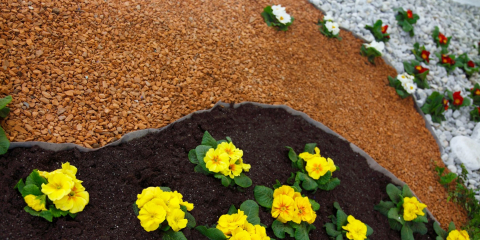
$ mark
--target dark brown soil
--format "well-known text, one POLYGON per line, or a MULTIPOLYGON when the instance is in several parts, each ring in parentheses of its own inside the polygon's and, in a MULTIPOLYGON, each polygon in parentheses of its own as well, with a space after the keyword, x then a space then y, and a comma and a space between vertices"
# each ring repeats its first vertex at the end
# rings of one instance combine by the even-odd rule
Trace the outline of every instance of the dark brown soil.
MULTIPOLYGON (((314 224, 317 229, 310 233, 311 239, 329 239, 322 226, 329 220, 328 216, 333 214, 333 202, 337 201, 345 212, 370 225, 375 230, 370 239, 400 239, 399 233, 390 229, 386 217, 373 210, 374 205, 389 198, 384 191, 390 179, 368 167, 365 159, 351 150, 348 143, 324 132, 308 123, 300 117, 291 115, 281 109, 265 109, 249 105, 235 109, 218 107, 209 113, 196 114, 191 118, 175 124, 158 134, 153 134, 116 147, 110 147, 94 152, 84 153, 74 150, 59 152, 46 151, 37 147, 29 149, 14 149, 0 157, 0 170, 1 176, 0 191, 5 194, 0 201, 0 239, 22 239, 33 236, 43 239, 115 239, 121 236, 125 239, 159 239, 161 232, 148 233, 142 229, 132 210, 132 204, 142 189, 151 186, 167 186, 182 193, 185 200, 195 204, 192 214, 200 225, 214 225, 221 214, 225 214, 232 203, 238 207, 244 200, 253 199, 253 186, 240 193, 236 189, 223 187, 218 179, 193 172, 194 165, 188 161, 187 153, 201 142, 202 134, 207 130, 217 139, 223 139, 227 136, 231 137, 236 146, 244 150, 244 161, 252 165, 251 171, 247 174, 253 181, 254 185, 272 186, 277 178, 284 183, 293 170, 285 146, 291 146, 298 152, 302 151, 305 143, 317 142, 322 155, 332 158, 341 169, 333 174, 341 180, 341 185, 329 192, 318 191, 314 194, 304 192, 307 196, 316 200, 321 206, 314 224), (38 217, 34 217, 23 211, 25 204, 19 193, 12 188, 20 178, 24 178, 35 168, 49 171, 59 168, 62 162, 68 161, 78 168, 77 177, 84 181, 84 185, 90 194, 90 203, 75 219, 61 218, 50 223, 38 217)), ((185 229, 184 232, 188 239, 207 239, 196 231, 185 229)), ((259 212, 262 223, 270 225, 273 220, 268 212, 264 210, 259 212)), ((429 231, 425 236, 415 236, 415 239, 435 239, 431 221, 427 224, 429 231)), ((269 231, 269 236, 274 237, 273 233, 269 231)))

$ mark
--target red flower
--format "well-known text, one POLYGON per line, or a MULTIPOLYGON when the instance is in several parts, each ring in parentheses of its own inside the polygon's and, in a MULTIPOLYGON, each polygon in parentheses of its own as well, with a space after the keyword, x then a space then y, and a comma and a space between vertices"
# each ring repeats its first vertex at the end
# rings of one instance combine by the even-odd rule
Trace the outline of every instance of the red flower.
POLYGON ((443 64, 452 64, 452 60, 454 62, 450 57, 450 56, 443 54, 442 53, 441 60, 443 64))
POLYGON ((456 61, 450 58, 450 64, 453 65, 457 62, 456 61))
POLYGON ((386 36, 385 37, 385 38, 390 39, 390 36, 388 35, 386 36))
POLYGON ((384 25, 386 26, 382 26, 381 30, 383 34, 385 34, 388 28, 388 25, 384 25))
POLYGON ((464 98, 460 95, 460 91, 453 93, 453 105, 457 106, 461 106, 463 103, 464 98))
POLYGON ((467 64, 468 66, 468 67, 472 68, 476 67, 475 66, 474 62, 470 60, 470 62, 469 60, 467 64))
POLYGON ((440 44, 446 44, 448 40, 447 36, 446 38, 442 33, 439 33, 438 39, 440 44))
POLYGON ((421 74, 429 70, 428 68, 424 68, 420 65, 416 66, 415 65, 415 69, 419 72, 417 73, 421 74))
POLYGON ((422 59, 424 59, 428 64, 429 62, 429 58, 430 52, 425 50, 424 49, 421 53, 421 55, 422 59))
POLYGON ((448 106, 449 102, 447 99, 443 98, 443 104, 445 112, 447 109, 448 111, 449 105, 448 106))
POLYGON ((411 19, 412 17, 413 19, 413 13, 409 8, 407 11, 407 17, 411 19))
POLYGON ((480 96, 480 89, 476 89, 475 94, 475 95, 480 96))

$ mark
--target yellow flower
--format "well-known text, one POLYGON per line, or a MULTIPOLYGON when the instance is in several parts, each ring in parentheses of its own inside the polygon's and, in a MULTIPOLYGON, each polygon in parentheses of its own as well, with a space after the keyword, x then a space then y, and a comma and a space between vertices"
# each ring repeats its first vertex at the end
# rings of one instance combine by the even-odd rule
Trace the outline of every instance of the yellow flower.
POLYGON ((48 184, 42 184, 41 189, 42 187, 41 191, 48 196, 50 200, 54 201, 58 200, 62 198, 66 195, 70 193, 71 190, 74 186, 74 182, 72 178, 65 174, 59 172, 55 172, 48 175, 48 184))
POLYGON ((239 160, 239 162, 242 167, 243 171, 248 172, 249 172, 249 171, 251 167, 251 166, 250 164, 246 164, 244 163, 242 158, 239 158, 238 162, 239 160))
POLYGON ((243 151, 239 149, 238 150, 232 142, 228 143, 227 142, 223 142, 217 146, 217 149, 219 149, 227 154, 230 158, 231 159, 236 160, 240 159, 243 155, 243 151))
POLYGON ((307 170, 309 176, 316 180, 327 173, 331 168, 328 163, 326 159, 323 157, 317 157, 313 158, 308 161, 305 169, 307 170))
POLYGON ((232 238, 231 236, 230 240, 251 240, 250 234, 245 230, 239 227, 232 231, 232 238))
POLYGON ((364 223, 360 221, 355 219, 353 216, 349 215, 347 218, 348 223, 346 226, 342 226, 343 229, 347 231, 346 235, 348 239, 357 240, 363 240, 367 238, 366 236, 367 232, 367 227, 364 223))
POLYGON ((408 198, 410 197, 406 197, 405 196, 403 205, 404 211, 404 220, 407 221, 411 221, 415 219, 419 216, 423 216, 425 215, 423 211, 423 209, 427 206, 424 204, 419 202, 416 197, 408 198))
POLYGON ((274 190, 273 197, 275 198, 281 195, 285 195, 288 196, 293 199, 295 194, 295 190, 291 187, 287 185, 284 185, 274 190))
POLYGON ((332 174, 335 170, 336 172, 336 167, 332 159, 331 158, 327 158, 327 168, 332 174))
POLYGON ((143 207, 143 205, 150 201, 154 198, 159 196, 163 191, 158 187, 149 187, 147 188, 142 190, 142 193, 137 195, 137 199, 136 203, 139 209, 143 207))
POLYGON ((24 199, 25 201, 29 207, 36 211, 47 210, 45 207, 45 195, 37 196, 30 194, 26 196, 25 197, 24 199))
POLYGON ((37 171, 41 177, 48 179, 48 176, 50 173, 46 171, 37 171))
POLYGON ((295 200, 296 211, 292 220, 296 223, 300 225, 301 221, 305 221, 309 223, 310 224, 314 222, 316 217, 316 213, 312 210, 311 204, 308 198, 309 197, 297 197, 295 200))
POLYGON ((179 209, 175 209, 167 216, 167 220, 169 225, 172 229, 173 231, 177 232, 182 229, 185 228, 189 220, 185 219, 185 212, 179 209))
POLYGON ((218 148, 215 150, 212 148, 208 150, 204 159, 207 168, 212 172, 220 172, 228 168, 229 164, 229 158, 228 154, 223 151, 224 150, 218 148))
POLYGON ((218 221, 216 228, 222 231, 226 236, 231 235, 233 230, 234 230, 238 227, 243 227, 246 221, 247 217, 242 210, 238 210, 238 214, 227 215, 229 214, 223 215, 221 216, 218 221))
POLYGON ((255 234, 256 231, 255 226, 247 221, 246 220, 243 226, 240 226, 250 234, 255 234))
POLYGON ((76 178, 77 168, 68 162, 62 164, 62 169, 60 171, 65 174, 69 176, 73 179, 75 179, 76 178))
POLYGON ((271 212, 272 216, 273 217, 284 223, 285 223, 292 220, 294 216, 295 208, 295 204, 294 200, 290 197, 286 195, 281 195, 279 196, 274 198, 271 212))
POLYGON ((321 157, 320 154, 320 149, 317 147, 315 147, 315 154, 311 154, 307 152, 300 153, 299 156, 301 158, 305 161, 307 162, 313 158, 317 157, 321 157))
POLYGON ((190 202, 183 201, 183 196, 182 194, 177 192, 178 191, 174 191, 172 194, 180 200, 180 205, 185 206, 189 212, 190 211, 193 210, 194 206, 194 204, 192 203, 188 203, 190 202))
POLYGON ((230 162, 228 167, 221 173, 225 175, 226 176, 228 176, 233 179, 236 176, 240 176, 240 175, 242 171, 242 166, 239 162, 239 161, 234 159, 230 159, 230 162))
POLYGON ((64 211, 68 211, 73 214, 82 211, 89 202, 89 194, 81 184, 82 181, 77 180, 74 185, 69 194, 66 195, 62 198, 52 202, 54 203, 56 208, 61 210, 64 211))
POLYGON ((266 229, 263 226, 259 225, 255 225, 255 233, 253 234, 251 234, 251 239, 254 240, 270 240, 270 236, 269 238, 266 233, 266 229))
MULTIPOLYGON (((157 204, 155 200, 153 200, 149 202, 143 205, 144 206, 140 209, 138 217, 137 217, 140 221, 142 227, 148 232, 156 230, 159 226, 165 219, 166 215, 166 212, 163 206, 157 204)), ((158 200, 160 199, 155 199, 158 200)))
POLYGON ((447 239, 445 240, 468 240, 470 239, 468 234, 467 231, 463 230, 460 231, 456 230, 452 230, 447 237, 447 239))

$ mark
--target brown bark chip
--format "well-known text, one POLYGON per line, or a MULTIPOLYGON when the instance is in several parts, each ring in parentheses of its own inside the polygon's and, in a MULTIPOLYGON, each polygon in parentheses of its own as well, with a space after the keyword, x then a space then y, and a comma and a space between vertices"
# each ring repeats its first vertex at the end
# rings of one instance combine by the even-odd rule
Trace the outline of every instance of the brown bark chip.
POLYGON ((140 129, 162 127, 193 111, 210 108, 217 101, 233 102, 252 101, 271 104, 284 104, 306 113, 329 127, 363 149, 382 165, 411 186, 443 225, 452 220, 457 224, 465 222, 466 214, 458 206, 446 202, 446 192, 437 182, 432 161, 443 166, 435 140, 424 126, 424 119, 414 110, 412 98, 401 100, 387 84, 387 75, 396 76, 395 70, 379 59, 374 67, 358 53, 362 42, 347 31, 341 31, 342 41, 327 38, 320 34, 316 25, 321 13, 306 1, 282 0, 277 2, 265 1, 190 0, 182 1, 106 1, 100 0, 67 1, 0 1, 0 53, 2 60, 0 71, 1 93, 13 95, 10 116, 2 123, 11 141, 73 142, 88 147, 104 146, 125 133, 140 129), (296 20, 287 32, 279 32, 267 26, 260 15, 264 6, 280 3, 296 20), (29 130, 21 133, 16 126, 29 130))

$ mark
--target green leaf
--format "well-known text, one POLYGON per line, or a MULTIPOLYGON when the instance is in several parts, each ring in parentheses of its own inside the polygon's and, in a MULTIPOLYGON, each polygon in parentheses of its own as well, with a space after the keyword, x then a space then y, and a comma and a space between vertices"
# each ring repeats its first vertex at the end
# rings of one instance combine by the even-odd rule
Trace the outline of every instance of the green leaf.
MULTIPOLYGON (((428 222, 428 220, 426 216, 425 215, 423 216, 416 216, 418 217, 414 219, 413 222, 426 223, 428 222)), ((423 212, 425 213, 425 209, 423 212)))
POLYGON ((390 201, 385 201, 387 202, 382 201, 377 205, 375 205, 374 210, 375 210, 379 211, 382 215, 387 216, 388 216, 388 212, 391 208, 395 208, 396 207, 394 203, 390 201))
POLYGON ((448 232, 450 232, 456 229, 454 222, 452 222, 454 221, 450 222, 448 229, 448 232))
POLYGON ((335 240, 343 240, 343 236, 342 235, 338 235, 335 240))
POLYGON ((388 213, 388 215, 387 215, 389 219, 392 219, 397 221, 404 226, 405 222, 400 216, 397 208, 391 208, 388 213))
POLYGON ((169 225, 167 225, 169 224, 164 222, 164 224, 161 224, 158 229, 160 229, 162 231, 166 232, 172 229, 171 228, 169 225))
POLYGON ((447 236, 447 232, 443 229, 440 227, 439 223, 435 221, 433 224, 434 231, 435 231, 438 236, 442 237, 442 239, 446 238, 447 236))
POLYGON ((227 177, 223 175, 221 177, 221 182, 224 187, 228 187, 229 186, 231 182, 231 178, 229 177, 227 177))
POLYGON ((215 139, 210 135, 208 131, 205 131, 204 136, 203 134, 201 145, 212 146, 210 147, 215 148, 217 147, 217 143, 215 139))
POLYGON ((338 202, 334 202, 333 205, 336 210, 340 210, 343 211, 338 202))
POLYGON ((298 159, 297 155, 294 150, 290 147, 287 146, 286 148, 289 149, 288 156, 291 161, 295 163, 298 159))
POLYGON ((7 96, 1 99, 0 100, 0 109, 2 109, 6 107, 7 105, 8 104, 13 100, 11 96, 7 96))
POLYGON ((414 71, 414 67, 416 66, 414 66, 410 63, 406 61, 404 62, 403 63, 404 69, 408 74, 413 75, 414 71))
POLYGON ((282 186, 282 184, 277 178, 276 182, 277 183, 273 185, 273 188, 276 189, 282 186))
POLYGON ((396 231, 400 231, 402 227, 402 224, 397 221, 392 219, 388 219, 389 224, 392 229, 396 231))
POLYGON ((6 107, 2 109, 0 109, 0 117, 2 118, 6 118, 8 115, 10 111, 10 108, 6 107))
POLYGON ((49 207, 49 211, 50 211, 53 217, 63 217, 68 215, 70 213, 67 211, 63 211, 59 209, 57 209, 54 205, 50 205, 49 207))
POLYGON ((187 239, 181 231, 176 232, 170 229, 171 230, 166 231, 163 236, 162 239, 163 240, 187 240, 187 239))
POLYGON ((195 164, 198 164, 199 162, 197 158, 196 152, 195 149, 191 149, 193 150, 190 150, 188 154, 188 158, 190 161, 191 162, 195 164))
POLYGON ((426 234, 428 231, 424 223, 418 222, 411 222, 411 228, 413 232, 414 233, 418 233, 422 235, 426 234))
POLYGON ((397 204, 400 200, 401 196, 400 196, 402 192, 394 185, 390 183, 390 184, 387 185, 386 190, 387 193, 390 198, 393 202, 393 203, 397 204))
POLYGON ((315 151, 314 150, 317 144, 315 143, 307 143, 305 146, 304 151, 309 153, 311 154, 315 154, 315 151))
MULTIPOLYGON (((24 189, 25 184, 23 180, 24 179, 20 179, 16 185, 15 184, 14 189, 18 189, 21 194, 23 191, 23 187, 24 189)), ((23 197, 23 194, 22 195, 23 197)))
POLYGON ((337 221, 337 231, 341 231, 342 230, 342 226, 346 225, 347 223, 347 217, 346 213, 341 210, 337 210, 337 215, 336 213, 337 221))
POLYGON ((159 188, 161 189, 161 190, 165 192, 172 192, 172 190, 168 187, 163 186, 159 188))
POLYGON ((234 205, 231 205, 227 213, 229 215, 235 214, 239 212, 238 211, 234 205))
POLYGON ((304 226, 308 223, 302 222, 298 228, 296 228, 295 233, 295 239, 298 240, 309 240, 308 232, 306 226, 304 226))
POLYGON ((247 218, 247 220, 248 222, 254 225, 260 224, 260 220, 258 216, 259 212, 259 207, 257 203, 255 201, 251 200, 247 200, 241 204, 240 209, 240 210, 244 211, 245 215, 249 216, 247 218))
POLYGON ((274 221, 272 224, 272 229, 276 237, 280 238, 281 239, 285 238, 285 233, 288 233, 292 238, 294 235, 294 229, 288 224, 284 224, 278 220, 274 220, 274 221))
POLYGON ((195 227, 196 225, 196 221, 195 219, 188 211, 184 210, 185 214, 185 219, 187 219, 188 220, 187 227, 191 229, 195 227))
POLYGON ((254 192, 255 200, 257 201, 260 206, 271 209, 272 208, 273 200, 273 190, 270 188, 263 186, 261 186, 257 185, 256 187, 255 185, 254 192))
POLYGON ((297 177, 295 178, 301 181, 302 181, 302 188, 308 191, 310 191, 315 190, 318 186, 316 182, 310 177, 308 175, 301 172, 297 172, 297 177))
POLYGON ((29 207, 30 206, 25 206, 24 209, 25 211, 33 216, 37 216, 42 217, 47 220, 47 221, 52 222, 53 218, 53 216, 51 212, 49 211, 36 211, 29 207))
POLYGON ((326 223, 324 226, 326 229, 327 234, 331 237, 336 237, 342 233, 340 232, 335 229, 335 225, 332 223, 326 223))
POLYGON ((194 171, 198 173, 201 173, 207 175, 211 173, 207 170, 205 170, 200 164, 196 166, 195 165, 194 171))
POLYGON ((34 169, 30 175, 26 178, 26 185, 32 184, 37 186, 40 190, 42 185, 43 184, 48 184, 47 180, 39 175, 38 170, 34 169))
POLYGON ((339 185, 340 185, 340 180, 337 178, 332 178, 328 183, 323 185, 319 185, 318 187, 323 190, 328 191, 332 190, 339 185))
POLYGON ((330 179, 332 175, 331 171, 328 171, 324 174, 326 175, 321 176, 317 181, 318 186, 319 185, 323 185, 327 183, 328 183, 328 182, 330 179))
POLYGON ((413 233, 412 229, 407 225, 409 224, 404 224, 401 230, 401 239, 404 240, 414 240, 413 233))
POLYGON ((38 196, 43 194, 37 186, 33 184, 29 184, 24 186, 22 194, 22 197, 24 197, 31 194, 32 195, 38 196))
POLYGON ((409 198, 413 197, 413 194, 407 184, 406 183, 403 187, 402 192, 402 196, 405 197, 411 197, 409 198))
POLYGON ((217 145, 219 145, 224 142, 228 143, 228 141, 221 139, 223 140, 217 140, 216 143, 217 141, 217 145))
POLYGON ((205 164, 204 159, 208 150, 212 148, 211 146, 204 145, 200 145, 196 147, 195 150, 197 158, 197 159, 201 165, 201 163, 205 164))
POLYGON ((365 224, 367 228, 367 231, 366 236, 371 236, 369 235, 373 234, 373 230, 369 225, 365 224))
POLYGON ((76 214, 73 214, 69 212, 68 215, 69 216, 73 219, 77 216, 77 212, 76 214))
POLYGON ((226 139, 228 143, 232 142, 232 139, 231 138, 227 136, 226 139))
POLYGON ((207 237, 211 240, 225 240, 227 239, 223 232, 216 228, 208 228, 208 229, 204 226, 197 226, 195 229, 201 233, 203 235, 207 237))
POLYGON ((298 159, 296 162, 296 167, 301 170, 304 170, 305 168, 305 161, 303 159, 299 158, 298 159))
POLYGON ((0 155, 1 155, 5 154, 8 150, 10 145, 10 142, 5 132, 1 126, 0 129, 0 155))
POLYGON ((235 183, 241 187, 246 188, 251 186, 252 184, 252 180, 247 176, 243 173, 241 173, 240 176, 236 176, 234 179, 235 183))
POLYGON ((134 204, 132 205, 135 216, 138 216, 139 215, 139 211, 140 211, 137 204, 136 203, 132 203, 134 204))
POLYGON ((314 211, 318 211, 320 208, 320 204, 314 200, 310 198, 309 197, 309 201, 312 207, 313 212, 314 211))
POLYGON ((296 181, 292 186, 296 192, 300 192, 301 193, 302 192, 302 188, 300 186, 298 181, 296 181))

